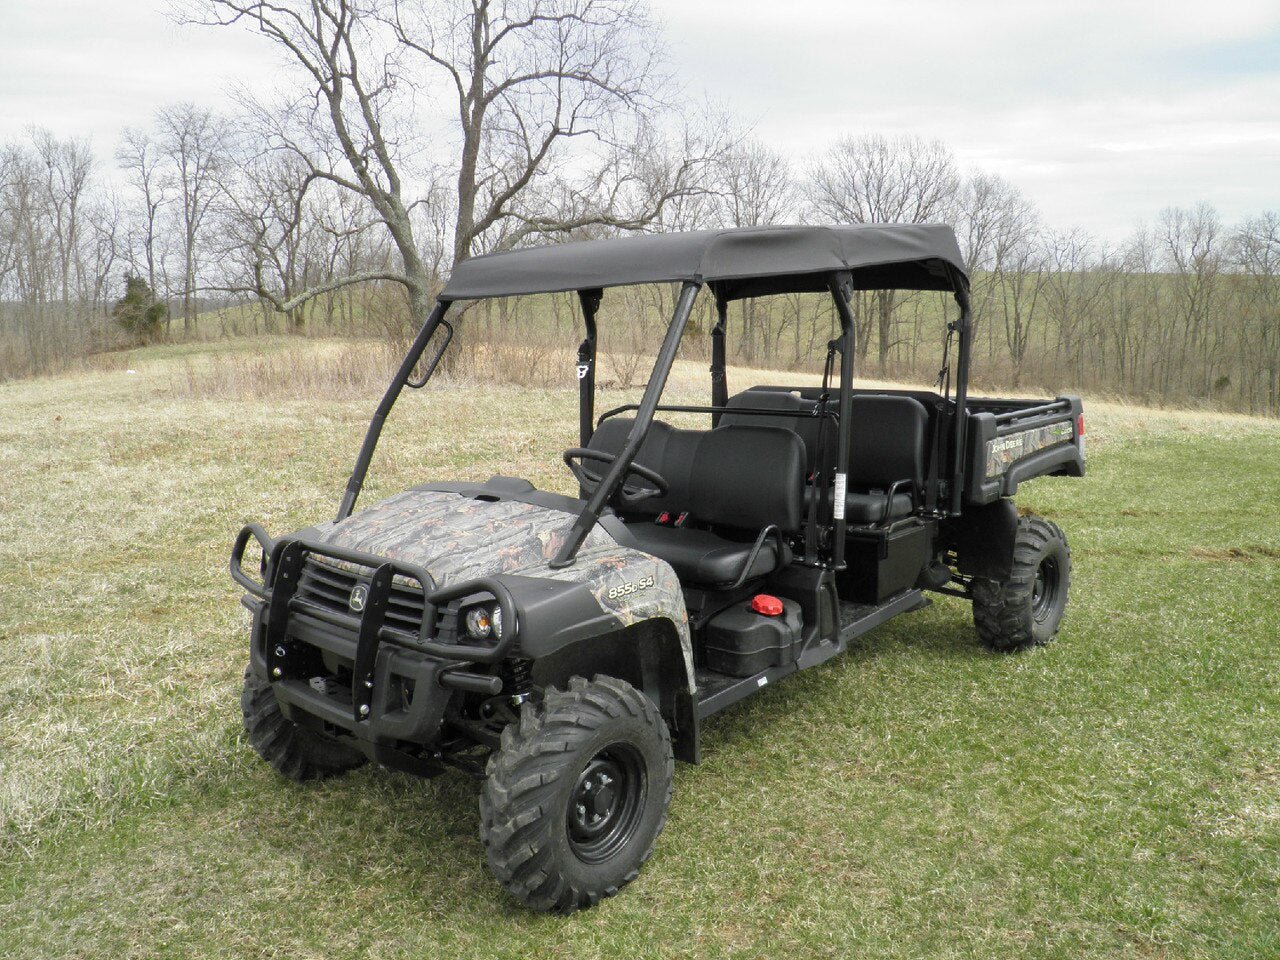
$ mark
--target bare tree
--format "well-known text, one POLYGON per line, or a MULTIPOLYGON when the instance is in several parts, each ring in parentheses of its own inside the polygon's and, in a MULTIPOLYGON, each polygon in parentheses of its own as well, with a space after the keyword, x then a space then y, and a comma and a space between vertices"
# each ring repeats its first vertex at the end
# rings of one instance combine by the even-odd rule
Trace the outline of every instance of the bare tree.
MULTIPOLYGON (((851 223, 897 223, 952 222, 957 210, 960 183, 951 151, 940 141, 910 136, 887 137, 879 135, 842 138, 810 169, 805 190, 810 217, 820 222, 851 223)), ((885 370, 889 354, 894 345, 893 325, 896 296, 895 291, 877 291, 873 297, 876 305, 879 368, 885 370)))
POLYGON ((1253 408, 1272 416, 1280 415, 1280 213, 1269 212, 1247 219, 1237 232, 1233 243, 1234 263, 1242 275, 1243 287, 1241 292, 1243 323, 1239 332, 1240 342, 1239 356, 1243 367, 1246 357, 1255 358, 1257 378, 1262 380, 1263 396, 1250 404, 1253 408))
POLYGON ((117 164, 126 173, 130 185, 142 202, 139 220, 141 236, 140 240, 142 263, 134 266, 143 268, 149 286, 153 292, 157 292, 158 240, 161 211, 169 201, 170 180, 165 174, 161 152, 152 135, 146 131, 135 128, 125 128, 116 156, 117 164))
POLYGON ((230 131, 226 121, 207 110, 184 102, 162 110, 157 117, 160 134, 160 147, 172 169, 176 193, 180 202, 180 227, 182 243, 182 306, 184 330, 190 332, 196 313, 195 299, 199 285, 199 248, 207 215, 217 196, 219 172, 225 164, 230 144, 230 131))
POLYGON ((44 168, 44 197, 46 214, 51 220, 51 234, 57 254, 58 295, 62 308, 64 332, 68 332, 71 321, 71 307, 77 268, 76 255, 82 228, 82 204, 93 161, 87 142, 82 140, 58 140, 48 130, 35 130, 33 140, 37 158, 44 168))
POLYGON ((1180 347, 1180 368, 1185 376, 1190 375, 1188 364, 1192 351, 1198 351, 1202 362, 1202 395, 1208 396, 1211 391, 1212 370, 1210 325, 1216 305, 1223 254, 1221 240, 1222 224, 1213 206, 1203 203, 1192 209, 1168 208, 1160 214, 1160 235, 1167 260, 1175 279, 1177 309, 1182 323, 1182 341, 1180 347))
MULTIPOLYGON (((733 227, 773 225, 780 222, 795 210, 796 192, 789 165, 785 159, 756 140, 748 140, 729 150, 717 165, 716 189, 722 210, 721 220, 733 227)), ((760 314, 756 300, 750 299, 741 302, 740 355, 748 361, 755 359, 757 342, 761 339, 760 314)))
POLYGON ((699 168, 696 158, 676 165, 673 181, 639 175, 634 165, 649 155, 627 149, 650 134, 647 121, 652 105, 645 92, 654 63, 643 6, 621 0, 514 0, 497 6, 485 0, 421 0, 203 0, 211 23, 245 25, 271 39, 300 67, 307 91, 276 129, 275 144, 306 162, 309 182, 324 181, 362 196, 377 214, 396 248, 401 269, 361 271, 283 298, 262 286, 256 292, 282 309, 351 283, 380 279, 400 282, 408 293, 411 315, 420 321, 429 311, 432 288, 438 281, 416 241, 413 210, 425 199, 405 186, 410 174, 430 192, 438 176, 405 160, 415 112, 405 91, 418 89, 425 67, 444 79, 456 100, 459 138, 449 149, 456 184, 452 257, 456 263, 482 247, 512 246, 531 234, 565 232, 596 224, 636 230, 652 222, 671 198, 687 192, 699 168), (562 153, 571 141, 595 144, 598 152, 580 151, 569 164, 562 153), (585 169, 578 178, 567 171, 585 169))
MULTIPOLYGON (((975 337, 980 332, 995 309, 999 292, 1003 289, 999 275, 1007 257, 1016 249, 1021 250, 1032 240, 1040 227, 1038 214, 1034 206, 1016 187, 998 175, 979 172, 968 177, 962 187, 956 228, 972 287, 972 308, 975 337)), ((996 337, 991 335, 988 340, 990 356, 994 357, 996 337)))
POLYGON ((1005 250, 995 273, 1003 312, 1005 340, 1013 370, 1013 385, 1017 386, 1022 378, 1032 330, 1035 325, 1041 298, 1048 276, 1044 252, 1037 238, 1024 236, 1014 240, 1005 250))
POLYGON ((531 233, 563 232, 601 222, 628 229, 644 226, 654 215, 647 209, 632 218, 609 209, 586 209, 548 220, 542 203, 532 206, 521 202, 528 196, 549 191, 537 179, 559 179, 552 165, 566 143, 578 138, 611 147, 627 144, 630 122, 645 120, 654 110, 662 85, 654 29, 644 5, 633 0, 508 0, 500 5, 483 0, 393 0, 391 19, 399 42, 425 67, 444 76, 456 101, 456 115, 461 135, 456 164, 456 222, 452 259, 458 263, 477 251, 486 233, 498 229, 504 246, 512 246, 531 233))

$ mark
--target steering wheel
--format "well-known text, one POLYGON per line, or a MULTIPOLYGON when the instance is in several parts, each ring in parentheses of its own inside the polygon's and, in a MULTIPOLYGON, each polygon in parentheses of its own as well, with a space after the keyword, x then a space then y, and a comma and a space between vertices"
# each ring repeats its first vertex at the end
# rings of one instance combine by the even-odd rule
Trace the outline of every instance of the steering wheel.
MULTIPOLYGON (((647 482, 650 486, 628 485, 624 482, 618 492, 624 505, 634 505, 653 497, 666 495, 669 489, 669 483, 657 472, 633 461, 628 467, 627 476, 634 475, 647 482)), ((594 461, 612 465, 617 459, 617 454, 579 447, 566 450, 563 455, 563 461, 584 488, 593 489, 605 478, 589 472, 580 461, 594 461)))

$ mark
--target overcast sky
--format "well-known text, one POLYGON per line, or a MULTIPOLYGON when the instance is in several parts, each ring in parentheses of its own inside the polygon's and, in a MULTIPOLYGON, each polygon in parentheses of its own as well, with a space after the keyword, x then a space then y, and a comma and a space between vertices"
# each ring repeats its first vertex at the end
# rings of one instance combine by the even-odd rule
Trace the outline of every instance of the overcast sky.
MULTIPOLYGON (((757 135, 801 168, 836 135, 849 132, 912 132, 946 140, 965 164, 1001 172, 1036 200, 1050 224, 1079 225, 1105 239, 1118 239, 1166 206, 1212 201, 1229 221, 1264 209, 1280 209, 1280 2, 1274 0, 1134 2, 1130 0, 965 0, 756 2, 752 0, 652 0, 670 42, 674 69, 691 93, 704 94, 752 124, 757 135)), ((178 27, 166 18, 164 0, 0 0, 0 137, 7 138, 36 123, 63 135, 89 135, 106 165, 124 124, 144 125, 159 106, 182 98, 223 108, 235 83, 266 92, 280 82, 280 62, 268 43, 239 30, 178 27)))

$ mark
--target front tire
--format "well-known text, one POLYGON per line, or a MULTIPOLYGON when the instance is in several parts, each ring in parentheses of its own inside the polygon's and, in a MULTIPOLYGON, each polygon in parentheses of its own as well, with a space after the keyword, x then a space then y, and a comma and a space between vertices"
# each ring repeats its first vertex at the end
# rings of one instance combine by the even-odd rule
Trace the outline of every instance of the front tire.
POLYGON ((492 872, 508 892, 534 910, 566 913, 593 905, 631 881, 651 855, 666 818, 675 770, 668 728, 651 700, 626 682, 601 675, 589 682, 581 677, 571 678, 567 692, 549 688, 541 705, 525 704, 519 720, 503 731, 501 748, 492 755, 480 800, 481 837, 492 872))
POLYGON ((1028 515, 1019 518, 1010 577, 1003 581, 975 578, 972 585, 974 623, 980 638, 992 650, 1010 652, 1047 644, 1053 640, 1058 632, 1067 605, 1071 576, 1071 553, 1065 536, 1057 525, 1036 515, 1028 515))
POLYGON ((366 758, 356 750, 327 737, 300 727, 282 714, 270 683, 246 669, 241 701, 244 729, 251 747, 281 775, 296 782, 329 778, 355 768, 366 762, 366 758))

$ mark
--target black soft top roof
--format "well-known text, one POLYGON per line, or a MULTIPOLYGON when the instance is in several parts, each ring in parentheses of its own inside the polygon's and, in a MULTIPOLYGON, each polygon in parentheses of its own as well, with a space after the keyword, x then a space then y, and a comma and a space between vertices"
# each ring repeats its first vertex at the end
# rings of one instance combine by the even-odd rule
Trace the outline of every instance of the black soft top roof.
POLYGON ((952 228, 939 224, 861 224, 834 226, 785 226, 727 229, 644 235, 549 245, 474 257, 456 266, 440 297, 446 301, 601 288, 645 283, 703 281, 726 299, 826 289, 826 275, 834 271, 850 270, 857 289, 953 290, 952 270, 965 283, 963 260, 952 228))

